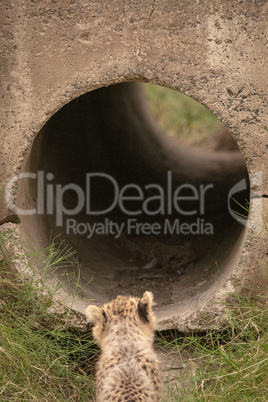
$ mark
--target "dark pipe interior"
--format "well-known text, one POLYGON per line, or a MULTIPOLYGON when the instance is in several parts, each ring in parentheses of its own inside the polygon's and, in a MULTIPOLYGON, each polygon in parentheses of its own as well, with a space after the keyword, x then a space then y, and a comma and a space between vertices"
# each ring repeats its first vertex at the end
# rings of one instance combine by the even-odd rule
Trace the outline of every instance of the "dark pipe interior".
MULTIPOLYGON (((201 186, 213 185, 204 195, 204 213, 200 213, 200 202, 190 189, 181 189, 180 196, 188 196, 188 201, 180 200, 179 205, 183 211, 199 211, 193 215, 182 215, 175 210, 167 212, 167 207, 155 214, 142 213, 136 217, 123 212, 118 204, 108 214, 90 216, 84 208, 73 216, 63 216, 62 226, 57 221, 55 196, 49 210, 40 215, 22 217, 24 234, 34 242, 41 241, 43 245, 48 242, 52 232, 60 240, 66 240, 77 252, 81 274, 76 301, 78 310, 88 303, 85 299, 92 298, 98 304, 119 294, 139 294, 148 289, 154 292, 160 316, 168 315, 170 311, 181 314, 199 307, 217 290, 215 283, 222 283, 222 278, 230 273, 229 256, 239 253, 239 239, 243 226, 229 215, 227 203, 228 193, 232 186, 244 178, 248 179, 245 164, 240 152, 212 152, 179 144, 176 140, 165 135, 157 126, 147 105, 141 83, 134 82, 118 84, 92 91, 72 101, 57 112, 45 125, 35 139, 24 170, 43 171, 46 178, 48 173, 53 173, 53 180, 45 180, 55 191, 56 185, 76 184, 86 193, 86 175, 90 173, 102 173, 113 177, 120 189, 125 185, 134 184, 143 189, 146 185, 157 184, 163 189, 165 202, 170 194, 167 188, 167 175, 172 175, 172 191, 187 182, 199 191, 201 186), (124 232, 117 240, 112 234, 97 234, 88 239, 86 234, 75 234, 68 226, 68 219, 75 219, 76 223, 91 224, 108 221, 127 225, 132 218, 141 223, 158 224, 163 228, 167 219, 171 224, 177 219, 188 225, 197 222, 210 223, 213 228, 213 234, 141 234, 124 232)), ((107 208, 113 201, 113 187, 110 181, 96 177, 92 182, 90 197, 90 208, 95 211, 107 208)), ((37 182, 29 178, 28 183, 22 182, 20 191, 26 203, 37 206, 37 182)), ((63 203, 65 208, 72 209, 78 204, 77 192, 70 190, 65 192, 63 203)), ((125 209, 133 212, 142 209, 141 200, 131 201, 124 200, 125 209)), ((157 198, 147 203, 150 211, 157 211, 161 201, 157 198)), ((145 199, 158 195, 155 187, 144 190, 145 199)), ((62 284, 70 294, 76 284, 75 279, 62 284)), ((249 193, 237 193, 241 203, 249 199, 249 193)), ((135 189, 129 189, 124 195, 135 196, 139 195, 135 189)), ((233 209, 238 210, 237 204, 233 204, 233 209)), ((49 194, 45 185, 45 197, 49 194)), ((61 268, 56 275, 63 273, 61 268)))

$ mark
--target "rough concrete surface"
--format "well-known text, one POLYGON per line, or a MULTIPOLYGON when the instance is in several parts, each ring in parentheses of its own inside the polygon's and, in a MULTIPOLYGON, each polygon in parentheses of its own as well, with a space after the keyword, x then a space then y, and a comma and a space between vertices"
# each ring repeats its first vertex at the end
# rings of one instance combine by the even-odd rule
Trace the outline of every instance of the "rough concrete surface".
MULTIPOLYGON (((241 2, 231 1, 111 1, 22 1, 2 0, 0 6, 0 90, 1 94, 0 117, 0 222, 18 224, 22 243, 28 241, 36 247, 47 246, 52 231, 76 250, 81 272, 80 282, 73 306, 75 310, 82 312, 90 297, 100 304, 119 293, 141 293, 145 288, 155 293, 160 329, 176 327, 182 330, 204 328, 203 316, 211 325, 220 313, 215 303, 223 301, 228 293, 254 282, 261 289, 262 282, 257 280, 267 265, 267 231, 260 227, 262 217, 267 217, 268 175, 267 157, 268 151, 267 86, 268 82, 267 43, 268 6, 266 1, 241 2), (19 172, 39 172, 55 174, 50 185, 74 183, 86 190, 83 177, 89 172, 107 172, 121 185, 133 183, 143 186, 154 183, 164 186, 167 172, 172 171, 175 185, 187 183, 196 185, 214 183, 215 192, 207 201, 208 216, 215 229, 215 236, 127 237, 123 235, 117 240, 110 236, 95 236, 89 240, 85 237, 68 234, 65 220, 60 226, 55 213, 48 211, 38 215, 23 215, 8 207, 5 195, 6 184, 19 172), (229 128, 241 153, 188 148, 169 139, 159 130, 148 109, 139 82, 149 82, 180 91, 204 104, 229 128), (229 215, 227 207, 228 192, 238 182, 249 177, 250 188, 241 193, 241 202, 247 198, 254 202, 248 221, 255 221, 256 225, 246 229, 229 215)), ((22 179, 9 190, 9 204, 12 200, 21 208, 36 208, 37 184, 34 179, 22 179)), ((110 189, 98 183, 93 207, 104 208, 110 189)), ((76 279, 75 275, 66 285, 63 281, 62 292, 72 300, 76 279)), ((118 209, 107 217, 122 224, 125 218, 118 209)), ((74 194, 66 196, 66 208, 73 208, 76 201, 74 194)), ((89 219, 84 208, 77 217, 80 223, 89 219)), ((62 272, 58 270, 48 280, 62 280, 62 272)), ((161 223, 164 216, 149 220, 161 223)), ((142 216, 141 221, 146 222, 147 216, 142 216)))

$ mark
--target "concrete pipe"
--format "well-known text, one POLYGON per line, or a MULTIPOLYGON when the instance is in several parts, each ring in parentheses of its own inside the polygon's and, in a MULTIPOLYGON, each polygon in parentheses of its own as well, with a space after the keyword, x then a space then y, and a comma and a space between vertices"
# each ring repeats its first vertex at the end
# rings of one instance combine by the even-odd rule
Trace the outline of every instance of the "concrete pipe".
MULTIPOLYGON (((61 2, 37 5, 33 3, 16 5, 10 0, 1 3, 1 16, 5 18, 2 40, 1 87, 2 96, 1 119, 1 181, 7 190, 0 192, 2 231, 12 222, 19 232, 22 244, 26 241, 37 248, 47 246, 52 237, 75 248, 79 266, 79 285, 76 262, 71 267, 54 269, 46 274, 47 282, 61 281, 60 299, 66 304, 71 303, 74 311, 83 312, 89 299, 99 305, 118 294, 141 294, 145 289, 154 291, 160 329, 177 328, 182 330, 199 329, 212 324, 221 313, 221 304, 230 293, 251 285, 262 290, 261 274, 266 264, 266 233, 263 220, 267 211, 267 117, 265 45, 266 4, 230 7, 230 2, 180 3, 132 3, 128 5, 120 1, 90 3, 61 2), (213 152, 186 146, 169 137, 159 129, 147 105, 141 82, 150 82, 181 91, 206 105, 230 130, 239 150, 213 152), (248 200, 251 204, 249 216, 240 217, 247 214, 248 200)), ((36 267, 42 272, 42 265, 36 267)))

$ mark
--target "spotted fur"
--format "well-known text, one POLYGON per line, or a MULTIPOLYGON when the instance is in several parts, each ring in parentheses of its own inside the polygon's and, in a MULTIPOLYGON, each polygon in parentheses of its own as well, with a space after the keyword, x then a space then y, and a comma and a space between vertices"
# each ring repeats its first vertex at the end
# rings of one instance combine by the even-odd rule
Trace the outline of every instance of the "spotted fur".
POLYGON ((161 399, 161 382, 158 364, 157 357, 153 349, 154 331, 156 326, 156 319, 152 310, 153 300, 153 296, 151 292, 146 291, 141 298, 135 297, 118 296, 117 298, 100 308, 92 305, 87 307, 86 312, 88 321, 94 323, 93 331, 93 335, 101 349, 101 355, 96 367, 96 397, 97 402, 113 401, 116 402, 134 402, 138 401, 147 402, 159 402, 161 399))

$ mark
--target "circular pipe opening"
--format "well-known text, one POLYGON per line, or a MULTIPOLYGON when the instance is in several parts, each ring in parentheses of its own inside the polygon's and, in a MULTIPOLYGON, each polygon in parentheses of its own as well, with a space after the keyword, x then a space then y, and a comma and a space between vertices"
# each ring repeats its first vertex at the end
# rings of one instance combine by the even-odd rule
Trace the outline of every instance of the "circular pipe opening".
POLYGON ((88 93, 72 101, 52 116, 35 138, 24 166, 24 171, 36 173, 36 178, 20 180, 18 193, 19 203, 25 208, 37 208, 37 214, 21 216, 23 236, 36 244, 47 245, 52 236, 71 245, 77 252, 80 272, 78 285, 76 277, 65 275, 67 269, 60 268, 51 273, 51 278, 60 280, 65 294, 75 295, 72 307, 82 312, 90 299, 100 304, 120 294, 132 294, 139 295, 146 290, 153 291, 157 305, 156 309, 159 319, 159 329, 178 327, 178 322, 192 315, 214 296, 230 275, 240 254, 243 235, 243 227, 229 210, 229 206, 239 213, 239 205, 250 199, 242 185, 234 186, 248 177, 245 164, 239 151, 212 151, 205 148, 190 147, 165 134, 157 125, 148 106, 141 82, 129 82, 98 89, 88 93))

